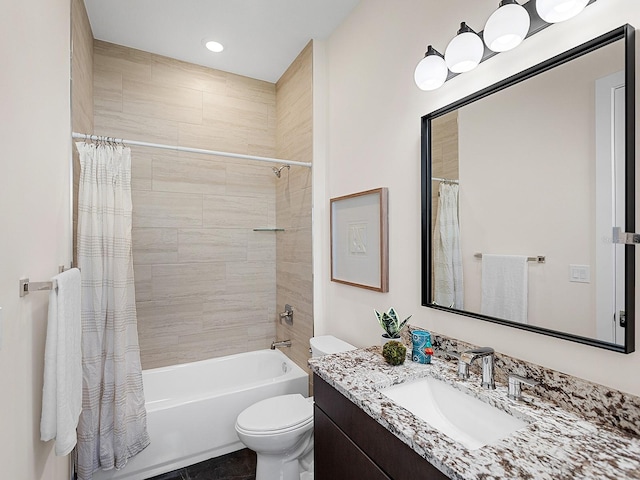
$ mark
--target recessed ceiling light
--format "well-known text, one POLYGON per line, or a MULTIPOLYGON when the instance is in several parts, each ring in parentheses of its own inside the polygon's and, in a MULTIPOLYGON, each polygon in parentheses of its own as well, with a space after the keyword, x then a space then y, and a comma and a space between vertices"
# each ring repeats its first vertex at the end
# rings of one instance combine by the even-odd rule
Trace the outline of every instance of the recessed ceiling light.
POLYGON ((224 50, 224 46, 220 43, 215 41, 207 40, 205 40, 205 47, 209 50, 216 53, 222 52, 224 50))

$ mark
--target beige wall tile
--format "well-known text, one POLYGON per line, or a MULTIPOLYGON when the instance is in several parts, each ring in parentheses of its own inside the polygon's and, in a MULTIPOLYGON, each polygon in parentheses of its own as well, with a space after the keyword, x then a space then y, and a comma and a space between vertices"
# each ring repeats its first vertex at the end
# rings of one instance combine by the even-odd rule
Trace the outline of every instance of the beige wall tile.
POLYGON ((181 87, 206 92, 224 94, 226 88, 228 73, 192 64, 161 56, 156 55, 153 59, 152 70, 152 79, 155 84, 176 87, 181 87))
POLYGON ((137 302, 138 328, 140 338, 150 339, 170 335, 179 335, 189 331, 200 331, 202 327, 202 320, 203 304, 195 301, 190 299, 167 300, 155 300, 147 302, 137 302))
POLYGON ((202 199, 200 195, 179 194, 175 193, 140 191, 133 191, 132 195, 133 205, 133 227, 145 228, 202 226, 202 199))
POLYGON ((265 163, 252 162, 252 164, 229 163, 227 166, 227 195, 238 196, 266 196, 273 195, 275 190, 275 184, 277 179, 273 173, 271 164, 265 163))
POLYGON ((220 125, 224 125, 229 129, 247 129, 251 131, 254 129, 265 129, 268 125, 269 104, 213 93, 203 93, 203 120, 206 122, 216 122, 220 125))
POLYGON ((249 351, 266 349, 270 348, 271 343, 276 340, 276 328, 275 324, 272 320, 270 323, 251 325, 247 327, 248 340, 247 347, 249 351))
POLYGON ((136 257, 134 254, 134 272, 135 288, 136 302, 143 302, 153 300, 152 291, 152 269, 150 265, 142 265, 137 263, 136 257))
POLYGON ((247 256, 247 233, 246 229, 183 229, 179 230, 178 245, 179 262, 202 262, 206 263, 217 262, 228 262, 245 261, 247 256))
POLYGON ((259 293, 248 291, 240 293, 227 293, 207 296, 207 300, 204 302, 203 325, 203 330, 209 330, 221 327, 240 325, 249 326, 261 324, 266 324, 272 326, 275 330, 274 318, 268 306, 275 303, 273 294, 269 293, 259 293))
POLYGON ((138 116, 134 114, 108 111, 103 111, 96 106, 94 121, 96 134, 101 135, 140 141, 173 145, 178 144, 178 123, 170 120, 138 116))
POLYGON ((178 262, 178 230, 175 228, 134 228, 132 231, 133 255, 136 265, 148 265, 174 263, 178 262))
POLYGON ((94 75, 94 84, 93 84, 95 108, 105 111, 123 112, 123 91, 122 72, 118 71, 96 69, 94 75))
POLYGON ((152 297, 154 301, 176 301, 183 303, 187 301, 202 304, 206 296, 221 294, 226 291, 225 276, 226 269, 224 263, 202 264, 192 264, 152 265, 152 297))
POLYGON ((224 194, 226 182, 226 167, 224 161, 219 158, 201 155, 181 153, 177 155, 155 156, 153 162, 152 186, 154 191, 211 194, 224 194))
MULTIPOLYGON (((294 307, 294 326, 277 323, 277 338, 292 340, 292 348, 282 349, 290 358, 307 371, 309 340, 313 333, 313 319, 311 229, 311 170, 301 167, 291 167, 285 179, 277 184, 277 225, 285 227, 286 231, 277 233, 277 308, 282 309, 287 302, 294 307)), ((277 83, 276 89, 277 145, 277 157, 308 162, 312 162, 312 43, 309 43, 277 83)))
POLYGON ((250 231, 248 234, 247 261, 252 262, 256 262, 260 261, 264 262, 269 261, 275 268, 276 254, 276 239, 280 232, 257 231, 259 232, 250 231))
POLYGON ((178 124, 178 144, 182 146, 210 150, 243 154, 247 154, 247 135, 245 131, 231 130, 227 130, 223 123, 210 121, 201 125, 182 123, 178 124))
MULTIPOLYGON (((81 133, 92 133, 94 129, 93 92, 93 36, 84 4, 81 0, 73 0, 71 4, 71 23, 73 47, 73 54, 71 66, 71 119, 73 132, 81 133)), ((74 147, 72 151, 73 163, 73 216, 72 221, 73 237, 75 241, 77 230, 77 211, 80 171, 80 166, 78 152, 74 147)), ((77 247, 74 240, 73 245, 73 263, 77 265, 77 247)))
POLYGON ((257 295, 263 294, 275 296, 275 285, 276 273, 271 262, 235 262, 226 264, 226 293, 243 293, 249 295, 253 293, 257 295))
POLYGON ((205 195, 203 206, 203 226, 207 227, 224 228, 243 228, 250 229, 267 226, 266 222, 268 218, 269 208, 273 204, 269 200, 273 196, 257 197, 247 197, 216 195, 205 195))
POLYGON ((171 87, 156 85, 151 82, 123 79, 123 112, 145 117, 159 118, 183 123, 202 124, 202 92, 181 87, 171 87))
POLYGON ((98 74, 102 71, 120 72, 124 78, 131 80, 146 81, 151 81, 152 75, 153 54, 106 42, 94 40, 94 71, 98 74))
POLYGON ((132 191, 147 190, 152 190, 152 166, 154 155, 153 149, 140 147, 131 147, 132 172, 131 185, 132 191))
POLYGON ((237 75, 229 74, 227 84, 226 95, 230 97, 252 101, 259 103, 264 103, 270 105, 276 105, 276 86, 271 83, 237 75))
POLYGON ((162 367, 172 365, 178 363, 177 353, 178 349, 178 335, 161 335, 155 334, 153 335, 139 335, 140 341, 140 350, 142 369, 148 369, 162 367))
POLYGON ((179 336, 179 349, 178 358, 180 363, 195 361, 202 359, 224 356, 247 351, 248 337, 247 328, 243 326, 238 327, 231 327, 219 328, 213 331, 196 333, 179 336))

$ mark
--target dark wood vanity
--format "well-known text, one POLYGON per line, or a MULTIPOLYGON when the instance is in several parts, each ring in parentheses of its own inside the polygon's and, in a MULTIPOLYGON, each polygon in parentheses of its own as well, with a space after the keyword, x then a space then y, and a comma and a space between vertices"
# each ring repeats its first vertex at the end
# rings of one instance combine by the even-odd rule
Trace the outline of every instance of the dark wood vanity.
POLYGON ((365 479, 369 480, 388 479, 412 479, 439 480, 448 478, 367 414, 318 376, 314 374, 315 420, 314 433, 315 463, 315 480, 342 480, 365 479))

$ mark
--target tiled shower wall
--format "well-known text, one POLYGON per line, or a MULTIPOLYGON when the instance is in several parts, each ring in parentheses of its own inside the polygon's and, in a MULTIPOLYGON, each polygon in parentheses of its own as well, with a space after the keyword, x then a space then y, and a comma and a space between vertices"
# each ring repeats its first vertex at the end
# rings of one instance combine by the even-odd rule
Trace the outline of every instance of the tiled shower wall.
MULTIPOLYGON (((93 67, 93 35, 83 0, 73 0, 71 4, 72 48, 71 108, 72 128, 74 132, 93 132, 93 67)), ((73 198, 74 203, 73 214, 73 239, 75 239, 77 230, 77 196, 80 174, 80 166, 77 150, 73 147, 73 189, 76 193, 73 198)), ((73 240, 73 264, 77 264, 76 242, 73 240)))
MULTIPOLYGON (((275 337, 276 295, 276 232, 254 232, 253 228, 276 227, 276 178, 271 169, 271 164, 182 153, 132 146, 133 192, 133 240, 139 336, 143 369, 220 356, 268 347, 275 337)), ((95 134, 115 137, 272 157, 276 155, 276 88, 273 84, 210 69, 123 47, 96 41, 94 45, 94 109, 95 134)))
MULTIPOLYGON (((290 326, 277 322, 277 339, 292 339, 292 347, 282 350, 300 366, 307 370, 307 360, 309 356, 309 339, 313 334, 313 299, 311 207, 312 191, 312 172, 310 168, 293 166, 288 171, 283 169, 282 176, 277 182, 277 224, 286 230, 278 233, 277 252, 277 309, 284 312, 284 305, 288 302, 294 309, 294 324, 290 326)), ((312 136, 313 94, 312 71, 313 45, 310 41, 276 84, 277 108, 277 157, 312 163, 313 151, 312 136)))

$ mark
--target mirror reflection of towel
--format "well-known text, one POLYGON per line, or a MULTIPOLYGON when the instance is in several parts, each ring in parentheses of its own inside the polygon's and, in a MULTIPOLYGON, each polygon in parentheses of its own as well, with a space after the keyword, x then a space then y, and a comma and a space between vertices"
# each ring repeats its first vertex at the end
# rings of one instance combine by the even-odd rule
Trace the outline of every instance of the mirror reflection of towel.
POLYGON ((522 323, 528 323, 527 315, 528 303, 528 262, 526 256, 508 255, 500 255, 482 254, 482 287, 481 314, 522 323))

